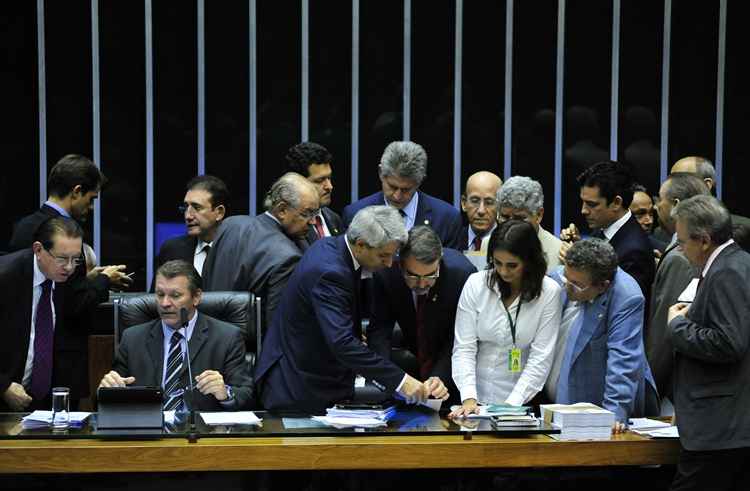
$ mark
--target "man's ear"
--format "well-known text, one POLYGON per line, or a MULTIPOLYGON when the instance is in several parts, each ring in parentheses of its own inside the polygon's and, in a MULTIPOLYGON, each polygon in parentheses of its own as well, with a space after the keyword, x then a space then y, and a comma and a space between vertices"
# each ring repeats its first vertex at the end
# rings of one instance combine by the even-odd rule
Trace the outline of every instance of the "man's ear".
POLYGON ((80 184, 76 184, 72 189, 70 193, 71 196, 75 197, 79 197, 83 194, 82 187, 80 184))
POLYGON ((616 208, 622 207, 623 201, 622 197, 618 195, 616 195, 610 204, 612 206, 618 207, 616 208))
POLYGON ((461 208, 463 212, 466 212, 465 208, 466 204, 466 195, 464 194, 462 194, 460 199, 461 201, 461 208))
POLYGON ((213 209, 215 209, 218 216, 217 218, 217 222, 219 222, 225 217, 226 209, 224 205, 218 205, 218 206, 213 209))

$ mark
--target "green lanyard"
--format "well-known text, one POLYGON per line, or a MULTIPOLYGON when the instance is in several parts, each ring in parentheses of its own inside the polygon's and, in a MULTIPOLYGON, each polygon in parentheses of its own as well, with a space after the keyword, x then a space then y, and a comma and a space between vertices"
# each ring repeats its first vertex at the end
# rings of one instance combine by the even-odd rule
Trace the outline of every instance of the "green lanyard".
POLYGON ((501 300, 507 316, 511 331, 513 343, 514 348, 516 345, 516 329, 518 318, 521 308, 522 303, 522 299, 520 295, 519 296, 517 311, 515 317, 515 323, 513 319, 512 319, 508 309, 502 301, 502 298, 501 300))

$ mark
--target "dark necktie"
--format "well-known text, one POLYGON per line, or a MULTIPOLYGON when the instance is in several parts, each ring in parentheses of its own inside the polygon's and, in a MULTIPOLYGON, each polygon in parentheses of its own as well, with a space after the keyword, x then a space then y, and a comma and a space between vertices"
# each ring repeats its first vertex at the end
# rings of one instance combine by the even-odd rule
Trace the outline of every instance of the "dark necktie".
POLYGON ((211 245, 209 244, 205 244, 201 251, 206 253, 206 255, 207 257, 210 252, 211 248, 211 245))
POLYGON ((36 310, 34 341, 34 353, 30 393, 35 400, 43 400, 50 394, 53 364, 53 350, 54 332, 51 302, 51 290, 52 284, 51 280, 47 279, 41 284, 42 292, 36 310))
POLYGON ((322 220, 320 215, 315 216, 315 224, 314 224, 316 232, 317 232, 318 238, 324 238, 325 234, 323 225, 322 220))
POLYGON ((591 235, 591 237, 604 240, 607 240, 605 235, 604 234, 603 229, 596 229, 591 235))
POLYGON ((403 209, 399 209, 398 211, 401 216, 405 220, 407 219, 407 215, 405 211, 403 209))
POLYGON ((472 242, 472 246, 474 251, 481 251, 482 237, 476 235, 472 242))
POLYGON ((165 411, 178 409, 182 406, 183 398, 183 391, 179 389, 181 371, 183 364, 183 358, 182 347, 180 342, 183 337, 179 331, 175 331, 171 337, 168 357, 167 362, 166 376, 164 386, 165 401, 164 406, 165 411))
POLYGON ((424 320, 425 310, 428 294, 417 295, 415 308, 416 316, 415 320, 416 328, 417 356, 417 360, 419 365, 421 380, 428 378, 432 365, 432 361, 429 355, 429 345, 424 320))

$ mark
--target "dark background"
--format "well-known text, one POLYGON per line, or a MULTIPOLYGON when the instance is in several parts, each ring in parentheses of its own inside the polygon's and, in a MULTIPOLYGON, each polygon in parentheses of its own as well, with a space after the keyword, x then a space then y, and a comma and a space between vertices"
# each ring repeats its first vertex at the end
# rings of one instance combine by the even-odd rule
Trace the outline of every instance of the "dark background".
MULTIPOLYGON (((146 247, 146 213, 153 213, 155 223, 181 221, 175 206, 182 201, 186 181, 197 173, 197 1, 153 0, 154 86, 154 210, 146 210, 146 117, 144 1, 100 1, 101 168, 111 181, 101 196, 101 264, 125 263, 136 272, 136 288, 145 289, 146 247)), ((514 2, 512 130, 512 171, 541 181, 546 193, 545 228, 553 231, 553 209, 556 190, 561 194, 563 225, 579 219, 575 175, 587 165, 610 154, 612 2, 593 0, 566 1, 562 189, 554 190, 554 132, 558 2, 514 2)), ((0 95, 4 112, 0 129, 2 147, 0 251, 10 238, 13 223, 39 206, 39 122, 36 1, 5 1, 0 19, 0 95)), ((248 1, 205 2, 206 83, 206 172, 219 176, 231 186, 233 213, 249 213, 249 10, 248 1)), ((301 0, 257 0, 257 210, 267 187, 283 172, 285 150, 301 139, 301 0)), ((455 0, 412 1, 411 138, 425 146, 429 156, 429 175, 423 186, 427 192, 452 202, 453 160, 455 0)), ((622 3, 617 158, 631 163, 640 181, 656 194, 660 179, 662 53, 664 2, 626 1, 622 3)), ((719 2, 672 2, 668 162, 692 153, 715 159, 719 2)), ((479 169, 503 174, 506 2, 464 1, 461 180, 479 169)), ((379 190, 376 167, 385 144, 403 137, 403 0, 360 1, 359 196, 379 190)), ((45 1, 47 136, 48 170, 65 153, 93 154, 91 27, 91 0, 45 1)), ((335 190, 332 208, 340 210, 351 200, 351 1, 310 2, 310 82, 309 135, 334 153, 335 190)), ((747 70, 742 69, 745 42, 739 0, 728 0, 723 148, 723 199, 736 214, 750 215, 750 202, 741 198, 747 158, 744 129, 750 108, 747 70)))

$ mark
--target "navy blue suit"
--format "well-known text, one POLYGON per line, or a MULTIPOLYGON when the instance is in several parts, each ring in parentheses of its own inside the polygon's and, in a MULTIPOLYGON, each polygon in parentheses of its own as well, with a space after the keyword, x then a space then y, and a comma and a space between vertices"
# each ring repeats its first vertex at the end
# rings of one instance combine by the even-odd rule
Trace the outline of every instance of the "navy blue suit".
POLYGON ((355 374, 360 374, 385 391, 394 393, 404 376, 404 371, 368 348, 359 340, 360 310, 360 271, 354 269, 352 258, 347 248, 345 235, 317 240, 306 252, 289 279, 263 345, 259 362, 256 369, 256 379, 261 391, 261 400, 264 407, 270 410, 295 410, 318 414, 335 402, 353 397, 355 374))
MULTIPOLYGON (((419 196, 414 226, 423 225, 428 225, 438 234, 444 247, 457 248, 460 233, 462 226, 462 220, 460 212, 455 207, 444 201, 422 192, 418 191, 419 196)), ((356 201, 343 209, 342 218, 346 227, 348 227, 356 213, 363 208, 369 206, 386 204, 382 191, 356 201)))
POLYGON ((655 277, 655 264, 652 247, 648 237, 636 220, 634 216, 632 216, 617 232, 609 241, 618 256, 619 267, 635 279, 639 286, 646 300, 646 313, 648 313, 648 302, 650 298, 651 287, 655 277))
MULTIPOLYGON (((476 269, 466 257, 456 250, 445 248, 440 265, 440 276, 428 293, 424 311, 424 321, 426 357, 431 361, 427 376, 439 376, 452 395, 458 398, 458 391, 452 381, 451 361, 454 337, 454 328, 457 305, 466 280, 476 269)), ((385 357, 391 356, 392 338, 394 325, 397 321, 402 334, 402 346, 416 356, 418 352, 419 344, 417 336, 416 313, 412 290, 406 285, 401 267, 395 263, 392 267, 374 274, 371 319, 368 329, 368 345, 375 351, 385 357)), ((421 380, 419 366, 409 374, 421 380)))

